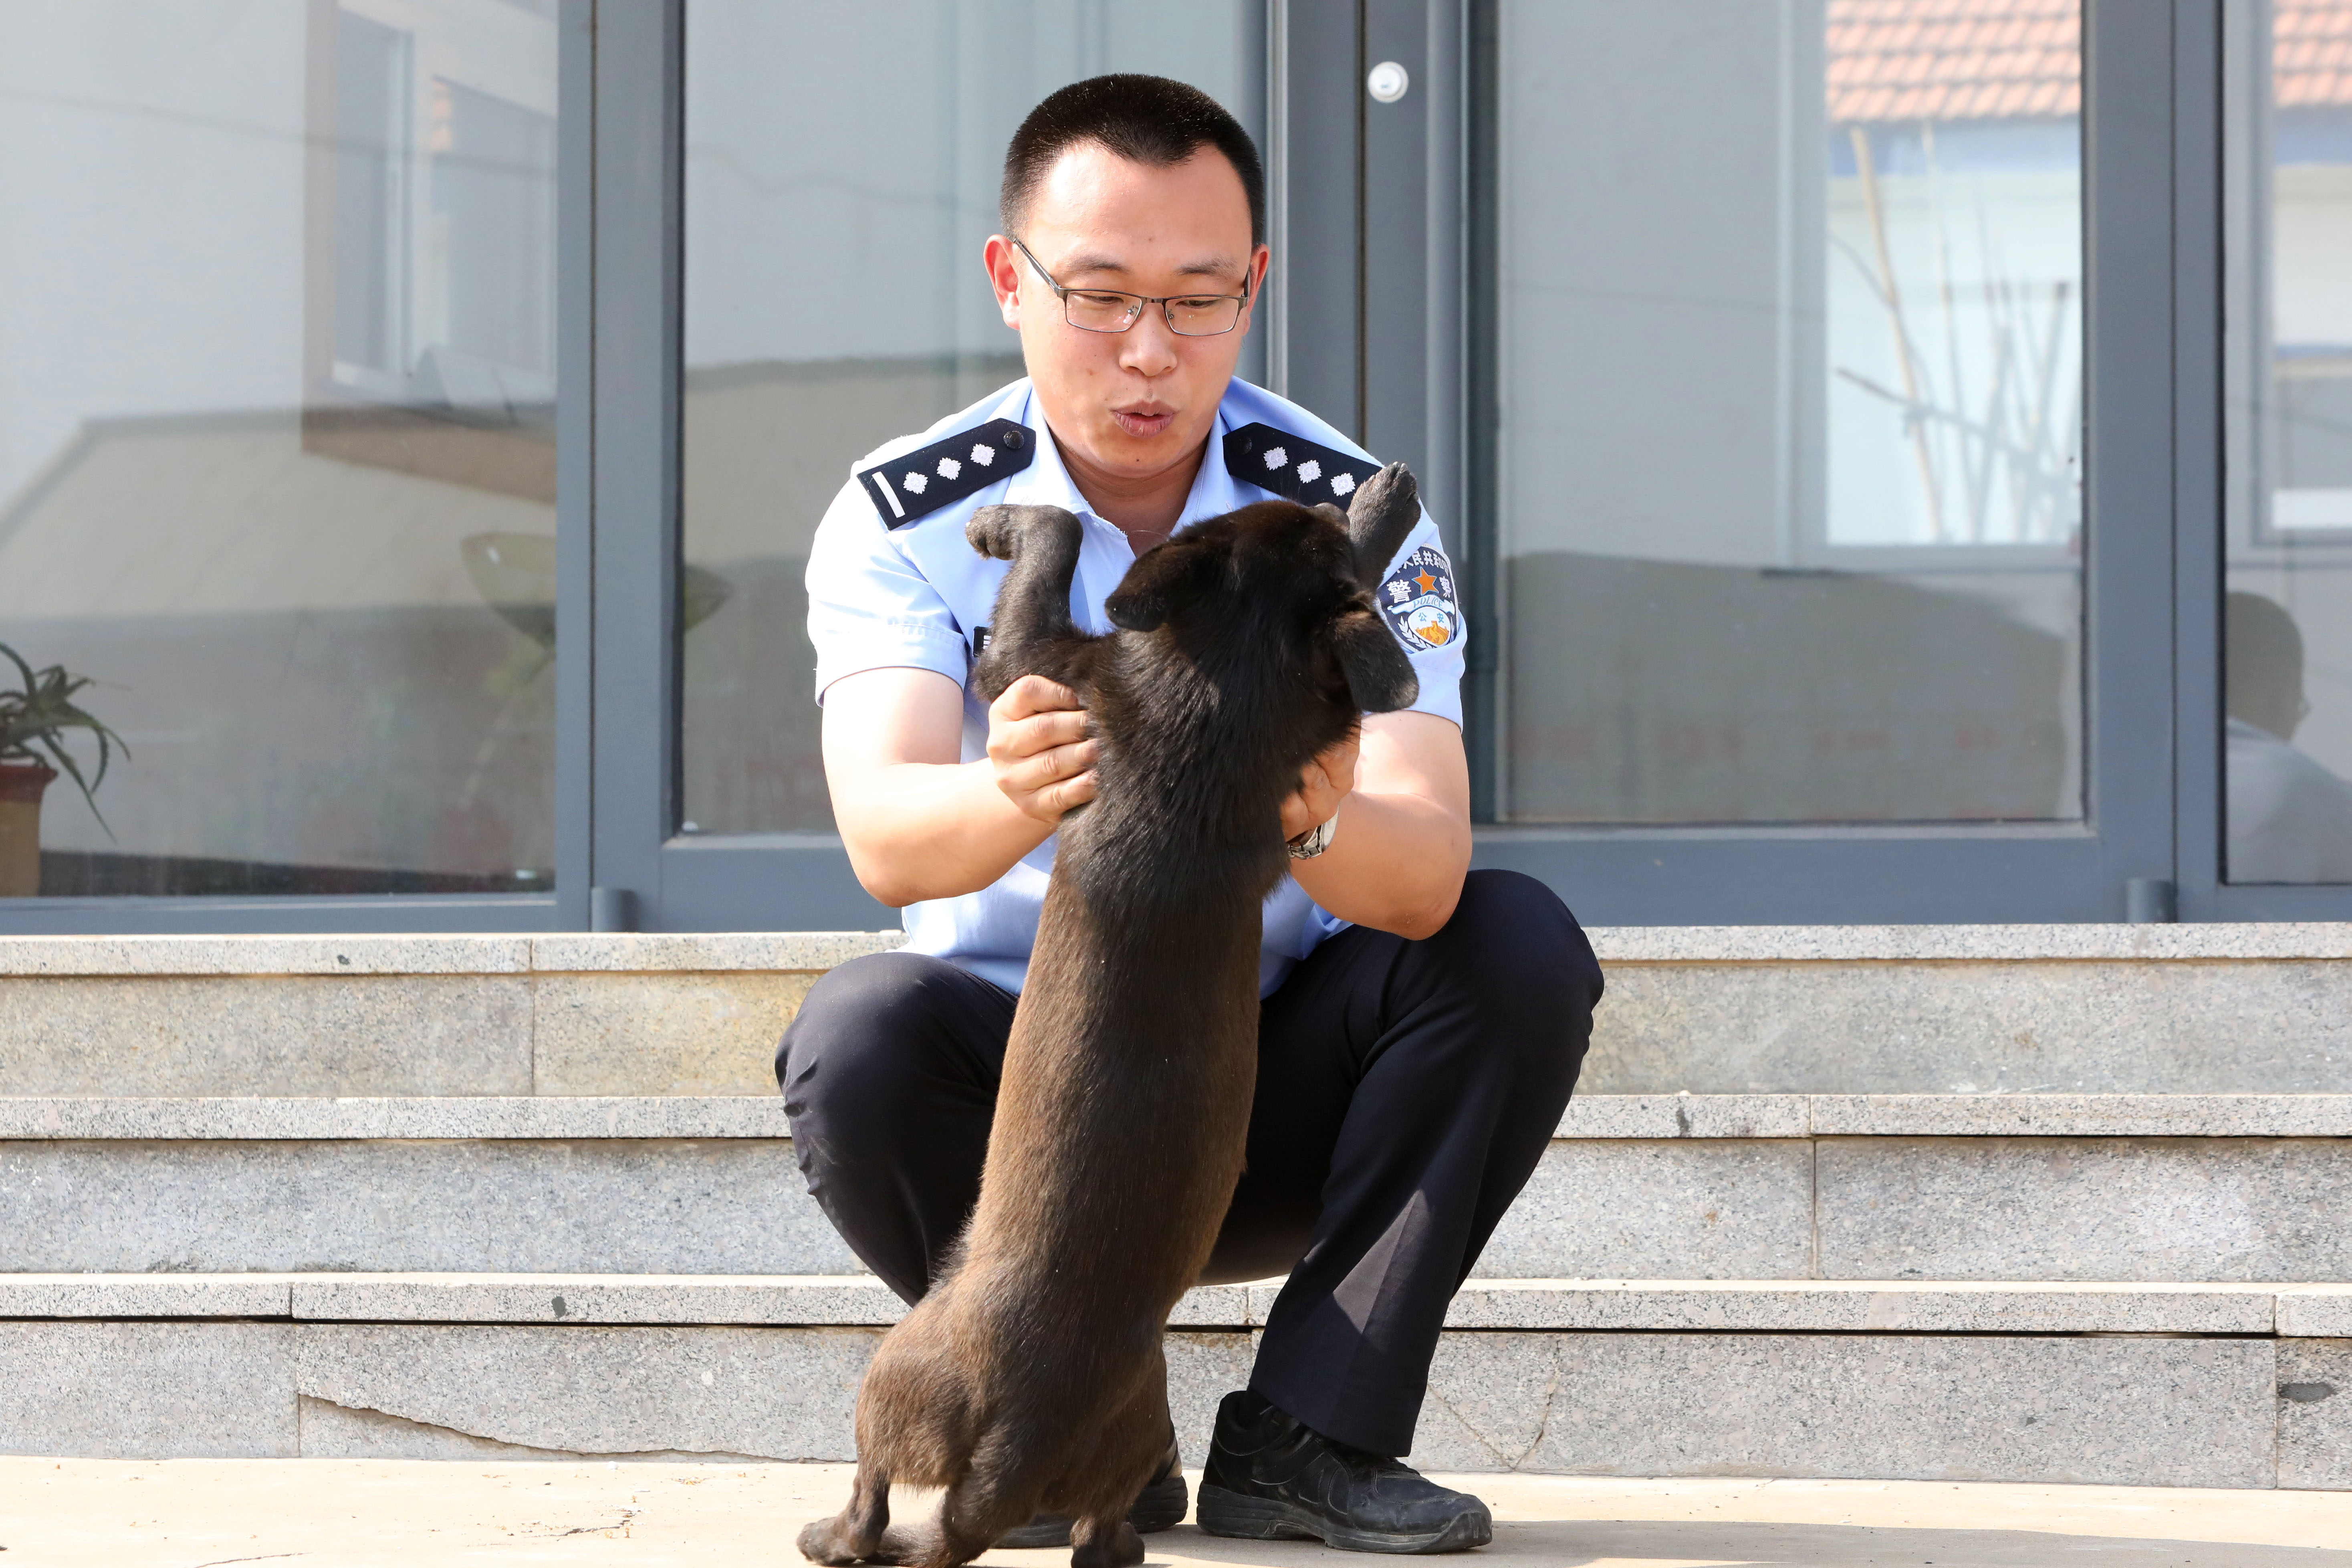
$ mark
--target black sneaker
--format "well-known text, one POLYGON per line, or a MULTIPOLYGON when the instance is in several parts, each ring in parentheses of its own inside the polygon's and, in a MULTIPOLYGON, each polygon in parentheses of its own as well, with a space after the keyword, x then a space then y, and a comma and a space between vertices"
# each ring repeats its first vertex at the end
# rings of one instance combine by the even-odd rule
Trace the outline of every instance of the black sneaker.
POLYGON ((1198 1499, 1197 1523, 1209 1535, 1247 1539, 1316 1538, 1337 1549, 1401 1554, 1449 1552, 1482 1546, 1493 1540, 1492 1515, 1480 1499, 1437 1486, 1396 1459, 1371 1454, 1323 1437, 1255 1393, 1228 1394, 1221 1405, 1198 1499))
MULTIPOLYGON (((1182 1522, 1189 1510, 1189 1493, 1171 1439, 1171 1455, 1161 1474, 1143 1489, 1130 1510, 1129 1521, 1140 1535, 1164 1531, 1182 1522)), ((1072 1519, 1056 1514, 1040 1513, 1024 1524, 999 1537, 993 1546, 1007 1549, 1068 1547, 1071 1543, 1072 1519)))

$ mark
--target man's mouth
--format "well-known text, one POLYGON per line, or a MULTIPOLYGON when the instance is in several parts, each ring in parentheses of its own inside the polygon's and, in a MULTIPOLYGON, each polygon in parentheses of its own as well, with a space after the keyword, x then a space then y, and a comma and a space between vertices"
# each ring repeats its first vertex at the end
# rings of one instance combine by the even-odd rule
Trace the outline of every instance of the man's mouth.
POLYGON ((1138 438, 1149 438, 1163 433, 1173 423, 1174 410, 1154 403, 1111 410, 1113 418, 1126 434, 1138 438))

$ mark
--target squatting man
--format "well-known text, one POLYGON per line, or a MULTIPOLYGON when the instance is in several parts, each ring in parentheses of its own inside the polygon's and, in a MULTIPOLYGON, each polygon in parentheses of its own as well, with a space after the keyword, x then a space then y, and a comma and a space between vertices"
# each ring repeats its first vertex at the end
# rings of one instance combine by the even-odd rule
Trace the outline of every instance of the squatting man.
MULTIPOLYGON (((976 1199, 1005 1047, 1064 813, 1092 798, 1094 750, 1075 693, 1032 675, 984 706, 966 688, 1003 568, 965 542, 965 520, 989 503, 1064 507, 1086 531, 1072 609, 1087 631, 1108 631, 1102 603, 1137 556, 1189 526, 1273 495, 1339 504, 1379 464, 1322 417, 1234 376, 1269 268, 1261 161, 1240 124, 1198 89, 1160 78, 1123 74, 1074 83, 1035 107, 1007 149, 999 221, 982 258, 1005 324, 1019 333, 1027 376, 859 461, 817 530, 807 576, 826 773, 838 826, 862 885, 905 913, 907 948, 847 963, 815 984, 785 1036, 776 1061, 801 1166, 814 1199, 858 1257, 909 1303, 935 1280, 976 1199)), ((1260 1048, 1245 1164, 1204 1283, 1286 1276, 1248 1382, 1219 1407, 1198 1498, 1198 1524, 1211 1534, 1293 1534, 1371 1552, 1453 1551, 1491 1539, 1486 1505, 1404 1467, 1446 1307, 1548 1142, 1577 1079, 1602 979, 1577 922, 1546 886, 1508 871, 1469 872, 1468 784, 1459 693, 1466 631, 1436 524, 1424 511, 1383 574, 1376 601, 1419 676, 1419 700, 1316 758, 1282 809, 1294 871, 1263 906, 1260 1048)), ((1139 1530, 1166 1530, 1187 1514, 1186 1481, 1172 1467, 1135 1504, 1139 1530)), ((1005 1544, 1066 1541, 1067 1522, 1041 1517, 1005 1544)))

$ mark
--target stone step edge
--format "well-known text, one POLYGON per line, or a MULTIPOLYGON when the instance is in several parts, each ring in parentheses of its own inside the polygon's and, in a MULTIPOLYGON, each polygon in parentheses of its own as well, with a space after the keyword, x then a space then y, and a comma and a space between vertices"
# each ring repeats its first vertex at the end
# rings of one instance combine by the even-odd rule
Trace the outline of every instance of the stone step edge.
MULTIPOLYGON (((1554 1136, 1565 1140, 1789 1139, 1832 1137, 2057 1137, 2352 1138, 2352 1094, 1812 1094, 1697 1095, 1595 1095, 1572 1100, 1554 1136)), ((0 1097, 0 1140, 488 1140, 784 1138, 790 1132, 780 1096, 279 1098, 0 1097)))
MULTIPOLYGON (((2352 1339, 2352 1284, 2276 1285, 1932 1281, 1720 1281, 1472 1279, 1454 1299, 1446 1320, 1448 1329, 1527 1331, 2209 1335, 2352 1339)), ((739 1325, 863 1327, 895 1323, 905 1309, 877 1279, 866 1276, 660 1276, 407 1273, 194 1275, 0 1274, 0 1320, 250 1319, 437 1323, 739 1325)), ((1179 1304, 1171 1327, 1243 1331, 1264 1326, 1282 1282, 1196 1288, 1179 1304)))
MULTIPOLYGON (((652 933, 43 936, 0 936, 0 976, 52 977, 361 975, 437 975, 754 971, 819 973, 855 957, 903 946, 903 931, 652 933)), ((2326 961, 2352 959, 2352 922, 2217 922, 2152 925, 2111 924, 1668 927, 1593 928, 1587 932, 1603 963, 1681 964, 1891 962, 2005 963, 2326 961)))

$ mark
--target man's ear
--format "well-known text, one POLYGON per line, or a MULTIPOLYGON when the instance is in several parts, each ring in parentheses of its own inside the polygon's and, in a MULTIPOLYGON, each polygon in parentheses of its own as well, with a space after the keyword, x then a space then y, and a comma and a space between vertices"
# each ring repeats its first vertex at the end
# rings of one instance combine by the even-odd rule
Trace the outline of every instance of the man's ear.
POLYGON ((1333 624, 1330 634, 1332 648, 1345 675, 1352 700, 1362 713, 1380 713, 1406 709, 1418 698, 1418 678, 1411 661, 1375 611, 1354 609, 1340 616, 1333 624))
POLYGON ((1359 486, 1350 498, 1347 522, 1358 582, 1368 591, 1376 591, 1386 568, 1421 516, 1417 483, 1402 462, 1390 464, 1359 486))
POLYGON ((1114 626, 1129 631, 1148 632, 1164 624, 1179 604, 1206 588, 1220 564, 1213 552, 1187 542, 1171 541, 1148 551, 1132 564, 1119 584, 1105 600, 1105 614, 1114 626))

